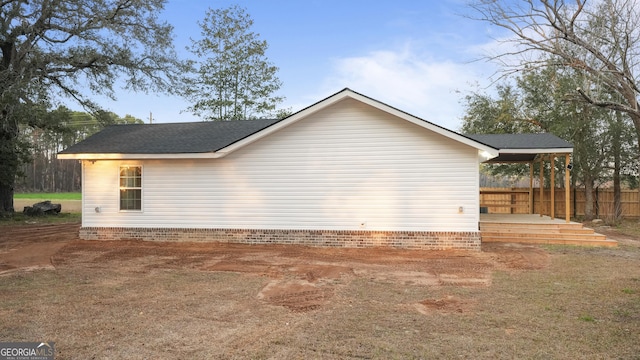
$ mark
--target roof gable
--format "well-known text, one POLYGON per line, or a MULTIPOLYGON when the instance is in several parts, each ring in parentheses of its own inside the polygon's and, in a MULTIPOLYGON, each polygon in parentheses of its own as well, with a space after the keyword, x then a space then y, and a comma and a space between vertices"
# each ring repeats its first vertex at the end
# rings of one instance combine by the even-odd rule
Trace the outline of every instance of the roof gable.
POLYGON ((498 153, 497 149, 445 128, 414 116, 398 109, 346 88, 341 91, 330 96, 306 108, 259 132, 257 132, 246 138, 218 151, 220 153, 229 153, 260 139, 270 134, 305 118, 312 114, 317 112, 345 99, 350 98, 361 102, 402 119, 451 139, 472 147, 484 152, 487 158, 496 157, 498 153))
POLYGON ((347 88, 330 96, 281 120, 213 121, 209 122, 159 124, 131 124, 110 126, 79 143, 59 153, 58 157, 62 159, 140 159, 163 158, 219 158, 237 150, 347 98, 353 99, 448 138, 481 151, 487 159, 498 155, 497 148, 419 118, 361 94, 347 88))

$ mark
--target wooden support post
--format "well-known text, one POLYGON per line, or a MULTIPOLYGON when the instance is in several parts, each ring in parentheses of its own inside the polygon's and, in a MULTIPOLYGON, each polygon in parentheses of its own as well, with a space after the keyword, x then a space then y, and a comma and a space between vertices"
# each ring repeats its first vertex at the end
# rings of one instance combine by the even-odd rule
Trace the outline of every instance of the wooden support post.
POLYGON ((556 155, 551 153, 550 158, 550 164, 551 168, 550 173, 550 216, 553 220, 555 217, 555 161, 556 155))
POLYGON ((534 167, 534 163, 530 161, 529 166, 530 179, 529 186, 529 214, 533 214, 534 212, 534 200, 533 185, 534 167))
POLYGON ((566 154, 565 155, 565 218, 567 223, 571 222, 570 221, 570 169, 569 171, 570 163, 570 154, 568 153, 566 154))
POLYGON ((539 188, 540 194, 539 198, 540 204, 540 217, 542 217, 544 212, 543 210, 544 202, 544 157, 541 157, 540 163, 539 188))

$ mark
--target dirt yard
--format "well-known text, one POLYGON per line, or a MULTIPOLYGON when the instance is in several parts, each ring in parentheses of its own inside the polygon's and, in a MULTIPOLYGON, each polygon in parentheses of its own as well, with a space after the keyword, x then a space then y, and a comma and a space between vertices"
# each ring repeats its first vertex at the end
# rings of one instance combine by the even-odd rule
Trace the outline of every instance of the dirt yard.
MULTIPOLYGON (((506 245, 483 246, 483 252, 411 251, 384 249, 324 249, 290 246, 254 246, 207 243, 176 243, 85 241, 77 240, 78 224, 0 226, 0 338, 4 341, 56 341, 56 359, 241 358, 289 359, 468 358, 593 358, 640 359, 640 243, 636 238, 619 236, 621 246, 616 249, 506 245)), ((620 235, 609 229, 609 237, 620 235)))

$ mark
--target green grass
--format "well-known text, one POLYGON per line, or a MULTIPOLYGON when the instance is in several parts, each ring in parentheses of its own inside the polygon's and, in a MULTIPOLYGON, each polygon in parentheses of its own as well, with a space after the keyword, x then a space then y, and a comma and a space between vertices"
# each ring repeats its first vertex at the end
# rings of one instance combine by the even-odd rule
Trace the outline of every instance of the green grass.
POLYGON ((48 215, 31 217, 19 212, 15 212, 17 213, 0 215, 0 228, 4 226, 29 226, 37 224, 73 223, 81 221, 81 213, 62 213, 55 215, 48 215))
POLYGON ((73 192, 71 193, 18 193, 14 194, 14 199, 32 199, 53 200, 81 200, 81 192, 73 192))
POLYGON ((579 320, 587 322, 595 322, 596 320, 592 316, 588 315, 584 315, 580 317, 579 316, 579 320))

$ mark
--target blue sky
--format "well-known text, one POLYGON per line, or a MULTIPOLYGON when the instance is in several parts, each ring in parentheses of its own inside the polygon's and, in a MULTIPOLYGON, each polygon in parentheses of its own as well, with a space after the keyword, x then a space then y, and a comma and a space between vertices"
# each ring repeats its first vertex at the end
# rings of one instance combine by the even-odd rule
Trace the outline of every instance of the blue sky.
MULTIPOLYGON (((218 1, 170 0, 162 17, 174 25, 176 49, 184 56, 190 55, 184 48, 201 34, 197 22, 202 19, 207 8, 223 8, 235 4, 245 7, 255 22, 253 30, 269 43, 267 58, 279 68, 278 76, 284 84, 278 93, 286 98, 282 106, 297 111, 347 87, 439 125, 455 130, 460 127, 464 108, 460 102, 466 94, 480 86, 488 86, 496 67, 484 61, 474 61, 482 57, 482 51, 494 42, 488 24, 464 18, 461 14, 469 11, 465 6, 465 0, 420 1, 412 0, 379 1, 341 0, 314 0, 296 1, 276 0, 218 1)), ((122 116, 129 114, 147 121, 151 112, 155 122, 177 122, 202 120, 185 111, 189 104, 179 98, 121 92, 117 101, 100 100, 104 107, 122 116)))

